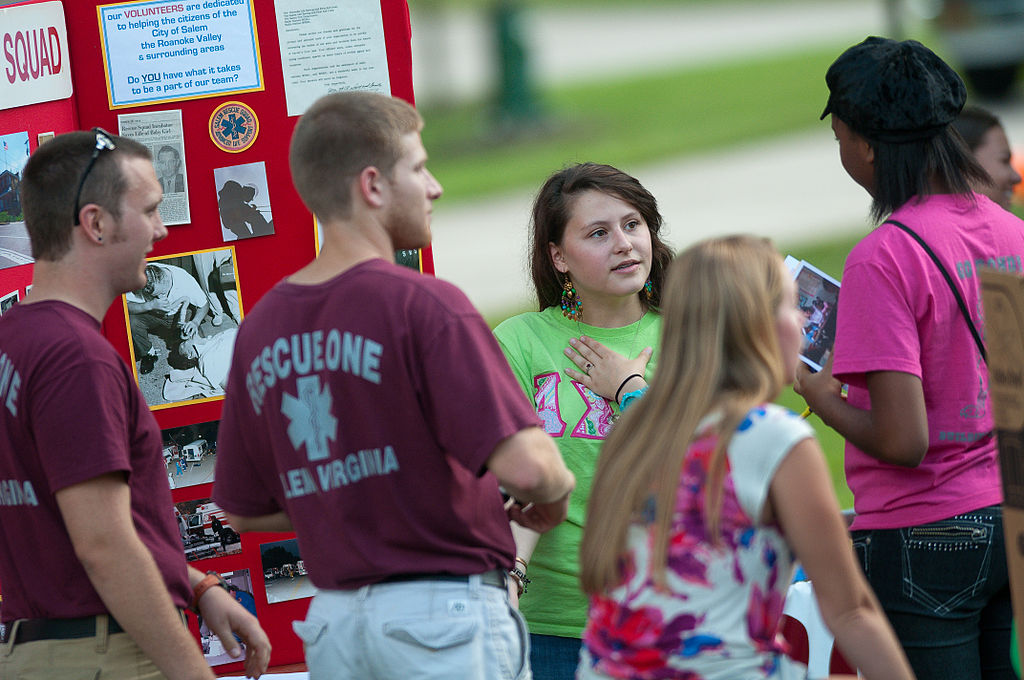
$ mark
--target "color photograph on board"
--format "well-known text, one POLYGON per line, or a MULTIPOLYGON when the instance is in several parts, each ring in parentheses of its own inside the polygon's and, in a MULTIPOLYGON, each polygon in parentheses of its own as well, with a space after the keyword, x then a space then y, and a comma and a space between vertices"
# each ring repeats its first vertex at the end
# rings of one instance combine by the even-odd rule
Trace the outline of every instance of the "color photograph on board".
POLYGON ((178 524, 186 560, 190 562, 242 551, 241 539, 238 533, 232 529, 224 511, 209 498, 179 502, 174 505, 175 518, 178 524))
POLYGON ((211 421, 162 430, 162 447, 170 489, 180 488, 213 482, 215 469, 219 421, 211 421))
POLYGON ((29 237, 23 219, 19 190, 21 174, 30 152, 28 131, 0 135, 0 269, 34 263, 29 237))
POLYGON ((315 595, 317 590, 308 577, 299 549, 297 538, 260 544, 260 550, 267 600, 270 604, 311 597, 315 595))
POLYGON ((19 291, 15 290, 0 297, 0 315, 4 314, 20 300, 20 296, 19 291))
MULTIPOLYGON (((252 585, 250 572, 247 568, 233 571, 219 572, 220 576, 227 584, 229 593, 248 611, 256 617, 255 599, 252 594, 252 585)), ((240 642, 242 649, 242 655, 234 660, 229 656, 217 635, 212 632, 200 615, 200 641, 202 650, 207 663, 212 667, 245 659, 245 644, 240 642)))

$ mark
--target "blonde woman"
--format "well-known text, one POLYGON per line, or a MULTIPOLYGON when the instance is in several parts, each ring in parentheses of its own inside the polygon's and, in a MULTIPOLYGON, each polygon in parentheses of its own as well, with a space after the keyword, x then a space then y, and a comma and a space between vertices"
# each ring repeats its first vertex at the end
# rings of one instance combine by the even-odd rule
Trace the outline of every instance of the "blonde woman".
POLYGON ((646 395, 631 407, 605 442, 594 481, 581 550, 582 586, 591 597, 578 678, 783 678, 778 629, 795 555, 814 582, 822 614, 845 656, 868 678, 906 679, 914 677, 887 621, 857 565, 821 452, 808 424, 771 402, 792 379, 798 361, 801 321, 794 284, 768 240, 739 236, 702 242, 686 251, 670 266, 665 287, 660 365, 646 395))

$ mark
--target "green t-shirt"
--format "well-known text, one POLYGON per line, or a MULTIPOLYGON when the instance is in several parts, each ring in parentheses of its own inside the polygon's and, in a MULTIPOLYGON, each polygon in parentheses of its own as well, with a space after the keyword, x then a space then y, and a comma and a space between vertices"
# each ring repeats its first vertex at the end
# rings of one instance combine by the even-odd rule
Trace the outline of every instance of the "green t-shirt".
POLYGON ((532 582, 519 604, 532 633, 580 638, 585 624, 588 602, 579 585, 578 555, 587 503, 601 445, 618 413, 617 405, 598 396, 566 375, 564 369, 577 367, 564 354, 570 338, 583 334, 595 339, 619 353, 634 359, 644 347, 654 347, 656 351, 648 365, 645 377, 650 378, 655 368, 662 318, 654 312, 646 313, 638 323, 618 328, 598 328, 566 319, 559 308, 551 307, 543 311, 522 314, 504 321, 494 331, 514 373, 544 423, 544 429, 555 438, 566 465, 576 477, 576 487, 571 499, 567 520, 541 537, 529 565, 528 575, 532 582))

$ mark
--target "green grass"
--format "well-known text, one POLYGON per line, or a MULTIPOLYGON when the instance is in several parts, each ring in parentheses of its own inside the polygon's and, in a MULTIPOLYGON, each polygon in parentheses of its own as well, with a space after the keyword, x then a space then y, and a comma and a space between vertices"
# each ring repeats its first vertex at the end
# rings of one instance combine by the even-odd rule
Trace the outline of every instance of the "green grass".
POLYGON ((817 119, 828 94, 822 76, 843 45, 737 63, 677 70, 638 77, 548 90, 541 95, 544 117, 530 129, 513 129, 496 124, 489 105, 482 102, 453 109, 424 108, 424 143, 431 156, 430 168, 446 188, 446 199, 453 201, 508 190, 536 187, 542 178, 569 163, 591 160, 617 165, 628 171, 633 166, 726 147, 795 130, 825 125, 817 119))

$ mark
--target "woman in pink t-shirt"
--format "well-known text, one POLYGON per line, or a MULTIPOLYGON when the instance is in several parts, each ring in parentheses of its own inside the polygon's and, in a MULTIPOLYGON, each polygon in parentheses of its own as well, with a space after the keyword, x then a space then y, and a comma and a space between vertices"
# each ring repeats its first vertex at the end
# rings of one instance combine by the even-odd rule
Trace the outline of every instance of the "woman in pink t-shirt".
POLYGON ((845 470, 857 513, 852 529, 854 548, 919 678, 979 679, 1014 678, 1009 659, 1011 607, 1002 524, 1001 487, 984 351, 978 266, 993 266, 1020 272, 1024 249, 1024 223, 972 188, 991 181, 951 126, 967 99, 963 82, 951 68, 919 42, 870 38, 841 54, 825 76, 831 94, 823 116, 830 114, 844 170, 872 196, 872 216, 883 223, 854 247, 846 261, 839 299, 834 357, 819 374, 799 370, 795 387, 818 416, 846 438, 845 470), (841 397, 841 382, 849 385, 847 400, 841 397))

